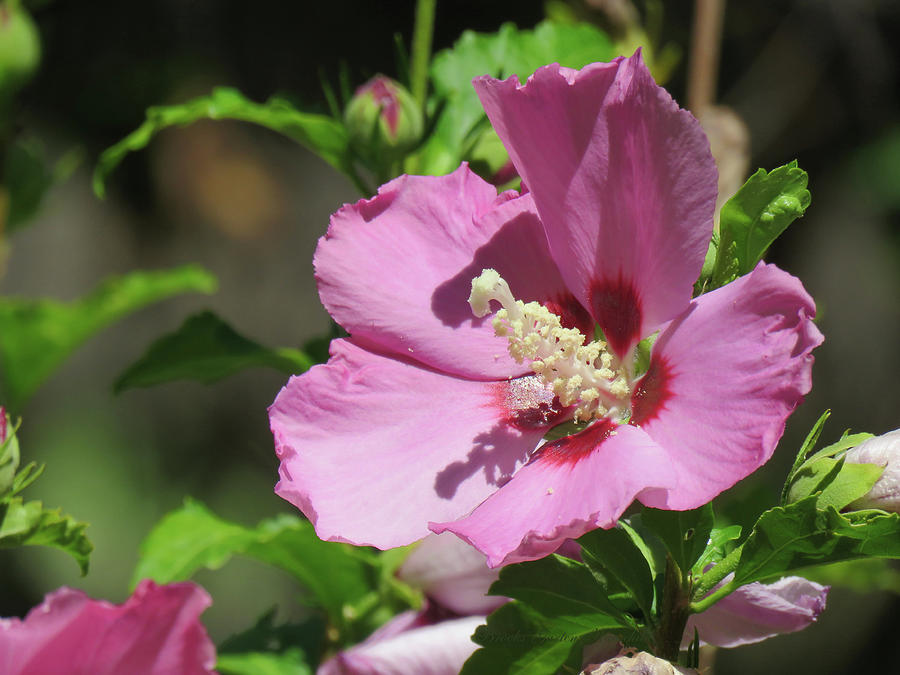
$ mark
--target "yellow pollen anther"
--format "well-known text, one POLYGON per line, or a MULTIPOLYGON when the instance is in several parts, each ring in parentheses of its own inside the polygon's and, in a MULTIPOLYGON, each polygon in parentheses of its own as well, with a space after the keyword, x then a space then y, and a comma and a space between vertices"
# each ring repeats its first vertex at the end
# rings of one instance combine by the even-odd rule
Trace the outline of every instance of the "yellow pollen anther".
POLYGON ((486 269, 473 280, 469 303, 477 318, 489 315, 491 301, 496 301, 503 307, 495 313, 492 323, 496 336, 508 338, 508 353, 519 363, 529 362, 532 371, 547 383, 565 406, 575 406, 574 421, 584 421, 605 416, 612 409, 620 410, 627 406, 631 388, 627 370, 619 365, 603 341, 586 342, 586 338, 578 329, 562 327, 561 318, 537 302, 523 302, 514 298, 506 281, 494 269, 486 269))

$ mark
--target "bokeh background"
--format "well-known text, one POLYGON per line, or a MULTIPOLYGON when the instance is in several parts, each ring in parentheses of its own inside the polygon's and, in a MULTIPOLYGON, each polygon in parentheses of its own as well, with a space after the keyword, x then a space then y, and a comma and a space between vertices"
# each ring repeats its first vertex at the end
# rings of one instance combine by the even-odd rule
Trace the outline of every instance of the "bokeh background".
MULTIPOLYGON (((25 407, 20 437, 24 459, 47 462, 46 474, 28 493, 91 523, 89 533, 96 547, 87 578, 62 552, 38 549, 0 551, 0 616, 21 614, 62 583, 117 602, 125 598, 141 540, 157 520, 189 495, 206 502, 217 514, 248 525, 290 507, 272 494, 277 468, 265 411, 286 378, 276 371, 248 370, 213 386, 178 383, 113 395, 112 382, 158 335, 175 329, 191 313, 210 307, 246 336, 269 345, 296 346, 329 330, 312 281, 311 255, 332 211, 359 197, 347 180, 297 145, 271 132, 240 123, 206 122, 164 132, 144 151, 128 158, 112 177, 105 202, 90 190, 90 173, 98 153, 137 126, 149 105, 182 101, 224 83, 259 101, 277 92, 324 112, 321 76, 336 84, 343 67, 356 85, 375 73, 396 74, 394 33, 409 44, 413 15, 412 1, 157 0, 151 3, 41 1, 28 3, 42 35, 44 56, 39 74, 22 93, 16 119, 23 132, 39 138, 52 158, 76 151, 82 161, 70 178, 51 189, 35 222, 13 236, 1 293, 73 300, 110 274, 196 262, 218 275, 221 289, 214 296, 184 296, 151 307, 112 327, 80 349, 25 407)), ((900 2, 885 0, 730 1, 726 8, 717 95, 748 124, 752 167, 774 168, 796 158, 810 176, 812 207, 776 244, 767 258, 799 276, 816 299, 826 344, 817 351, 813 393, 791 419, 780 450, 752 484, 738 486, 729 498, 733 511, 772 503, 802 437, 824 408, 834 411, 823 438, 834 441, 845 428, 881 433, 900 426, 900 114, 897 85, 900 54, 900 2)), ((900 660, 900 603, 895 595, 835 589, 819 622, 805 632, 718 655, 717 673, 857 673, 900 660)), ((220 571, 199 576, 216 601, 204 618, 215 640, 221 640, 277 604, 281 617, 300 612, 296 588, 286 577, 261 565, 237 559, 220 571)), ((434 48, 449 47, 464 28, 491 32, 508 20, 529 28, 545 17, 543 2, 440 1, 434 48)), ((693 7, 690 2, 667 2, 660 27, 662 39, 684 50, 667 86, 678 101, 684 99, 693 7)))

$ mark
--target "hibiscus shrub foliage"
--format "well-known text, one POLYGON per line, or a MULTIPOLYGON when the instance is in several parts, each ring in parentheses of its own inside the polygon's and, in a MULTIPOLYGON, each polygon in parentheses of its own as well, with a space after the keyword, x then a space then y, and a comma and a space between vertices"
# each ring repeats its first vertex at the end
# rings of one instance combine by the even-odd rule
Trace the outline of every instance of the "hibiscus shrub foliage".
MULTIPOLYGON (((773 457, 788 418, 811 388, 814 351, 824 339, 814 321, 817 307, 799 279, 763 260, 771 244, 811 205, 806 174, 796 163, 754 173, 729 189, 717 175, 729 152, 713 157, 704 127, 659 84, 670 71, 672 51, 654 42, 639 24, 614 38, 592 25, 558 19, 524 31, 508 23, 494 34, 464 33, 453 47, 430 55, 434 1, 420 1, 408 72, 323 92, 331 114, 307 111, 283 96, 259 103, 225 86, 184 103, 149 108, 144 123, 99 156, 93 190, 102 198, 116 166, 168 127, 229 118, 266 127, 299 144, 352 181, 362 199, 336 208, 312 260, 321 301, 333 319, 332 333, 298 347, 269 347, 241 334, 208 309, 190 316, 176 332, 156 337, 114 383, 115 392, 185 380, 213 383, 248 368, 272 368, 290 377, 268 410, 285 512, 255 525, 228 521, 191 497, 154 526, 142 543, 129 599, 116 606, 63 587, 25 617, 0 620, 0 660, 6 673, 59 672, 61 662, 81 672, 228 673, 592 673, 697 671, 703 646, 735 647, 806 628, 824 611, 829 587, 818 582, 817 567, 882 559, 900 559, 896 436, 849 433, 820 448, 827 411, 799 449, 778 502, 742 527, 713 501, 773 457), (247 630, 214 646, 198 617, 213 600, 191 579, 220 568, 237 555, 271 566, 293 578, 307 612, 300 622, 280 623, 273 612, 247 620, 247 630)), ((112 322, 179 293, 214 293, 217 279, 197 266, 117 276, 77 301, 0 297, 0 444, 0 548, 37 544, 62 549, 87 573, 91 546, 84 523, 21 496, 43 468, 21 462, 16 417, 31 396, 77 347, 112 322)), ((24 9, 15 6, 17 40, 36 39, 24 9)), ((11 195, 25 220, 24 195, 11 195)))

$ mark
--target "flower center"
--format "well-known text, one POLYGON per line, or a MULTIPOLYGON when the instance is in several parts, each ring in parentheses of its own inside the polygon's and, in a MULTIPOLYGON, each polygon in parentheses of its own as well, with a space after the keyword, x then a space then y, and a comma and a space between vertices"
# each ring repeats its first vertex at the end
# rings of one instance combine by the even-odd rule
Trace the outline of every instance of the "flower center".
POLYGON ((548 384, 564 406, 575 406, 574 417, 575 422, 621 414, 627 410, 632 390, 628 371, 608 349, 606 343, 598 340, 586 342, 586 336, 577 329, 563 327, 560 318, 538 302, 525 303, 514 298, 506 281, 494 269, 486 269, 473 280, 469 303, 476 317, 483 317, 491 313, 490 302, 495 300, 503 307, 495 313, 492 323, 496 336, 508 338, 508 352, 519 363, 529 363, 532 370, 548 384))

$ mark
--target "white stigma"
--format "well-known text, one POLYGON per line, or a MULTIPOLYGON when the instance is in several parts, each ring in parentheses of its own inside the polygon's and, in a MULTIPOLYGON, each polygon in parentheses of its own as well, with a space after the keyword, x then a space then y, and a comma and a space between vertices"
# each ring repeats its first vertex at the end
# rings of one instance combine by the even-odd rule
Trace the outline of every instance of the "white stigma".
POLYGON ((631 390, 627 373, 608 350, 605 342, 597 341, 586 342, 586 336, 576 329, 563 327, 559 317, 537 302, 526 303, 515 299, 506 281, 494 269, 485 269, 480 276, 473 279, 469 303, 476 317, 484 317, 491 312, 490 301, 497 301, 502 307, 494 316, 492 323, 496 336, 508 338, 508 352, 519 363, 529 363, 532 370, 548 384, 564 406, 575 406, 574 421, 587 421, 593 418, 599 418, 627 407, 631 390))

